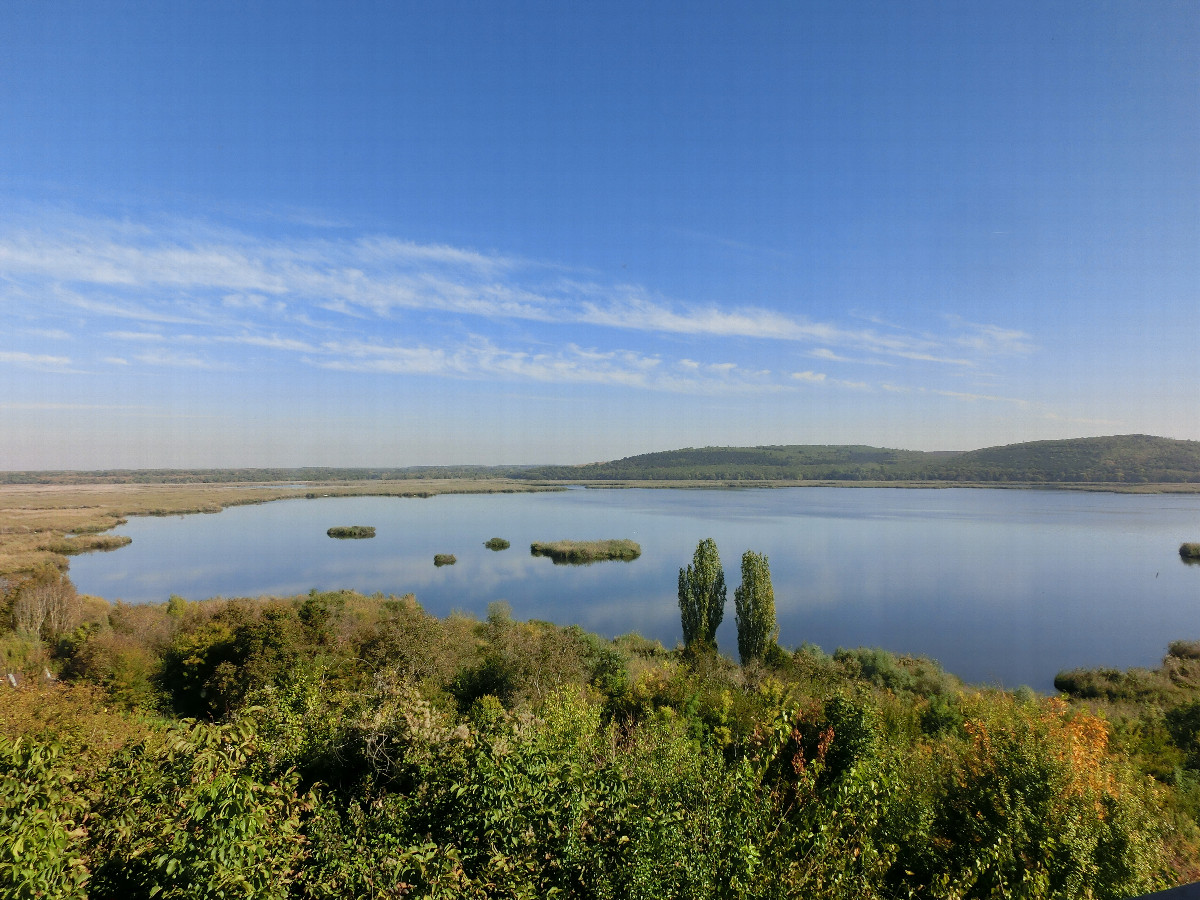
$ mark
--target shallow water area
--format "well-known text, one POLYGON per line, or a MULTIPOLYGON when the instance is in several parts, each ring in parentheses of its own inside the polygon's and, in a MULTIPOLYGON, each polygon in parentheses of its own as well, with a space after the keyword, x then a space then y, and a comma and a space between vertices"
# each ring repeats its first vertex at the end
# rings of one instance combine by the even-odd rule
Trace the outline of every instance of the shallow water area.
POLYGON ((1179 543, 1200 538, 1200 497, 980 489, 786 488, 730 490, 580 490, 533 494, 443 495, 427 498, 356 497, 289 500, 230 508, 218 514, 132 519, 114 532, 134 539, 128 548, 73 558, 70 573, 80 591, 135 603, 164 601, 171 593, 187 597, 289 595, 340 588, 416 596, 424 608, 440 616, 459 609, 482 617, 490 601, 508 601, 516 616, 578 625, 609 637, 634 630, 673 646, 680 638, 676 580, 701 538, 716 539, 725 568, 730 597, 717 641, 726 653, 736 654, 733 599, 744 549, 769 555, 782 643, 790 648, 806 640, 824 647, 880 646, 897 652, 928 655, 968 681, 1051 690, 1055 672, 1078 666, 1154 666, 1171 640, 1200 638, 1200 568, 1181 564, 1179 543), (528 552, 532 541, 599 540, 628 537, 642 546, 640 559, 559 567, 528 552), (375 540, 341 541, 326 537, 328 527, 352 522, 376 527, 375 540), (492 552, 483 543, 494 536, 511 540, 511 549, 492 552), (434 555, 455 554, 456 566, 434 567, 434 555))

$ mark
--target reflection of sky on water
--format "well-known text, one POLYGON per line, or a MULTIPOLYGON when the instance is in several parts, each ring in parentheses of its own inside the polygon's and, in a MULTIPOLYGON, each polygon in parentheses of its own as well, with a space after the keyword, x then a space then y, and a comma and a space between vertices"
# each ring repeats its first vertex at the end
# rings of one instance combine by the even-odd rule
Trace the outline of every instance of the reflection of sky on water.
POLYGON ((290 500, 229 509, 217 515, 134 519, 117 531, 132 536, 133 544, 117 551, 74 558, 70 572, 81 591, 131 602, 159 602, 174 592, 187 597, 289 595, 345 587, 368 593, 415 593, 424 607, 439 616, 457 610, 483 616, 490 601, 505 600, 518 618, 543 618, 611 635, 635 630, 672 646, 679 638, 676 576, 702 538, 716 538, 725 566, 730 599, 718 640, 730 653, 735 649, 733 598, 743 549, 754 549, 770 557, 783 644, 793 646, 807 640, 827 648, 866 645, 929 655, 970 680, 990 680, 1049 689, 1056 670, 1079 665, 1154 665, 1170 640, 1200 637, 1200 570, 1180 564, 1178 543, 1200 537, 1200 497, 1081 494, 1067 492, 802 488, 777 490, 581 490, 552 494, 290 500), (643 545, 639 560, 564 567, 528 554, 533 540, 626 538, 643 545), (329 526, 375 525, 375 539, 341 542, 325 536, 329 526), (511 549, 495 553, 482 544, 495 535, 512 541, 511 549), (455 553, 457 565, 434 568, 435 553, 455 553))

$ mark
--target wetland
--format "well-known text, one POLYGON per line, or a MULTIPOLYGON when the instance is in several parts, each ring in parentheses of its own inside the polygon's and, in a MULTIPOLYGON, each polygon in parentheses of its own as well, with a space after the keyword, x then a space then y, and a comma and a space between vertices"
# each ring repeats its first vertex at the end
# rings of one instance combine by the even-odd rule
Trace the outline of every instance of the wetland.
MULTIPOLYGON (((1051 690, 1056 671, 1082 666, 1154 666, 1170 641, 1196 636, 1200 622, 1198 570, 1180 564, 1179 542, 1200 532, 1200 497, 1039 491, 847 489, 816 487, 767 490, 569 490, 550 493, 293 499, 230 508, 215 516, 132 518, 114 531, 133 543, 114 552, 73 557, 70 572, 80 591, 130 603, 161 602, 172 596, 284 596, 344 588, 370 593, 415 594, 422 607, 439 616, 459 610, 482 617, 492 601, 507 601, 516 617, 576 624, 606 637, 635 631, 672 647, 680 638, 676 579, 699 539, 715 538, 730 578, 743 551, 751 548, 770 557, 782 644, 814 643, 826 648, 867 646, 932 657, 968 681, 1051 690), (527 554, 493 552, 483 543, 496 533, 520 547, 554 534, 588 542, 626 534, 641 546, 641 556, 625 565, 548 566, 527 554), (330 541, 324 536, 330 521, 373 521, 378 536, 372 541, 330 541), (452 553, 457 565, 432 568, 430 557, 452 553)), ((726 653, 736 648, 731 600, 717 639, 726 653)))

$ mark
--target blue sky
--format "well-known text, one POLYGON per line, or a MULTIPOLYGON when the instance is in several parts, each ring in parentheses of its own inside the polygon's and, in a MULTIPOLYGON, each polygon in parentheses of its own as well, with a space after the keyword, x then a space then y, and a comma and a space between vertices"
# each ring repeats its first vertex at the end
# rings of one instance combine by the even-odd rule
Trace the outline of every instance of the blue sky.
POLYGON ((587 462, 659 449, 722 444, 857 443, 918 449, 963 449, 1044 438, 1139 432, 1200 440, 1200 3, 1060 3, 60 3, 4 3, 0 27, 0 468, 587 462))

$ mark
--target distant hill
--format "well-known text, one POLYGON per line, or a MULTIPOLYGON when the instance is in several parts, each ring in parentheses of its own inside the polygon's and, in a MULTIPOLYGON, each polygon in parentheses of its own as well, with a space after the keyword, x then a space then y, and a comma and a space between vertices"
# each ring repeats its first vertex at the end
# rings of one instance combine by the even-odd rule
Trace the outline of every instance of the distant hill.
POLYGON ((521 477, 563 480, 854 480, 899 477, 908 478, 910 472, 922 470, 960 454, 911 451, 855 445, 783 445, 779 446, 691 448, 645 454, 608 462, 576 466, 542 466, 528 469, 521 477))
POLYGON ((1126 435, 1023 443, 970 451, 910 451, 854 445, 805 445, 692 448, 638 455, 614 461, 584 465, 530 467, 517 477, 554 480, 646 480, 735 481, 790 480, 948 481, 972 483, 1108 483, 1119 484, 1200 482, 1200 443, 1142 435, 1126 435))
POLYGON ((1056 482, 1137 483, 1200 482, 1200 442, 1177 440, 1145 435, 1122 435, 1117 436, 1031 442, 982 449, 960 454, 937 468, 935 477, 950 480, 1056 482))
POLYGON ((1127 435, 1020 443, 971 451, 914 451, 854 445, 794 445, 690 448, 637 455, 613 461, 579 465, 525 466, 425 466, 397 468, 274 468, 0 472, 0 484, 173 483, 322 482, 376 480, 509 478, 542 481, 799 481, 922 481, 972 483, 1092 483, 1107 484, 1200 483, 1200 443, 1142 435, 1127 435))

